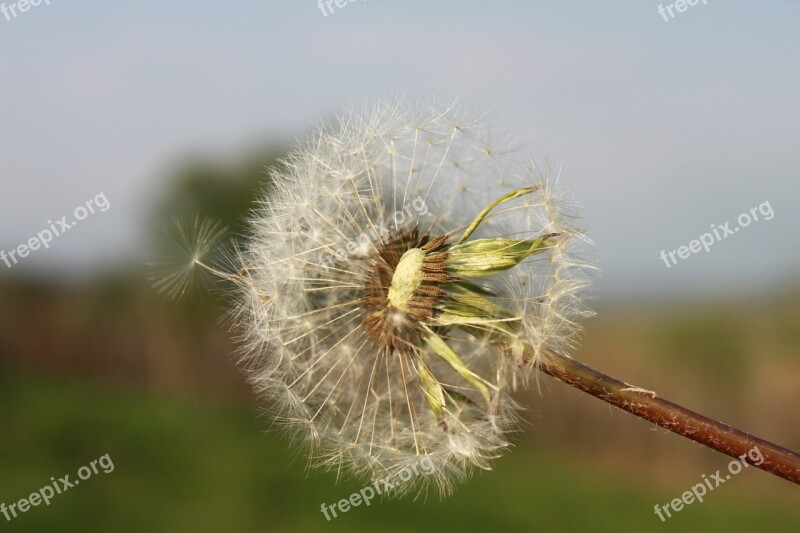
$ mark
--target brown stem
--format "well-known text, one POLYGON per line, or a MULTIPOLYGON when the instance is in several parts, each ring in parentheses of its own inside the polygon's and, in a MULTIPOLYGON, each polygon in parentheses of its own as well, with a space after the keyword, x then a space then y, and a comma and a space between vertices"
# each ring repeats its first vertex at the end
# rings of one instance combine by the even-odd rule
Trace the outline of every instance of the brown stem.
POLYGON ((800 454, 754 436, 689 410, 659 397, 654 393, 628 384, 606 375, 569 357, 549 351, 539 364, 540 369, 563 382, 655 424, 734 458, 741 458, 756 467, 800 485, 800 454), (759 466, 745 454, 757 446, 764 459, 759 466))

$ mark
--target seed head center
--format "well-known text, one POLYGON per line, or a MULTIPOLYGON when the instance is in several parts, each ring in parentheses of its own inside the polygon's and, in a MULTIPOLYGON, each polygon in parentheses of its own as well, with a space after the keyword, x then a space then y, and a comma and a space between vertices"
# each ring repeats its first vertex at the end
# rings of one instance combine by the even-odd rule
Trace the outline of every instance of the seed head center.
POLYGON ((417 248, 411 248, 403 254, 396 268, 391 281, 391 285, 388 292, 388 300, 391 305, 398 310, 404 312, 408 310, 408 305, 423 280, 423 272, 422 267, 425 256, 425 252, 421 249, 417 248))

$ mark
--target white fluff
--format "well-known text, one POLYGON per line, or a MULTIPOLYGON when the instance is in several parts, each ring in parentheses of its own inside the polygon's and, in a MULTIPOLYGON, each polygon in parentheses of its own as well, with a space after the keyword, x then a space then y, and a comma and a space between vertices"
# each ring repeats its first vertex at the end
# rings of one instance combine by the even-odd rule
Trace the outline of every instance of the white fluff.
POLYGON ((421 455, 431 456, 436 474, 416 477, 397 488, 398 494, 418 490, 421 484, 433 481, 443 494, 468 476, 473 466, 486 469, 507 445, 507 434, 514 426, 516 408, 507 394, 527 382, 544 349, 567 350, 577 329, 576 319, 586 313, 577 292, 585 286, 585 264, 575 259, 571 248, 585 239, 547 173, 542 173, 496 140, 498 134, 453 108, 395 103, 381 103, 368 112, 350 111, 322 127, 289 156, 283 169, 273 176, 274 187, 252 219, 252 237, 240 257, 244 271, 241 298, 235 314, 246 344, 241 363, 256 389, 264 396, 276 421, 309 446, 311 464, 380 480, 416 463, 421 455), (494 210, 472 238, 495 237, 533 239, 546 233, 560 233, 555 249, 526 259, 520 266, 479 282, 498 293, 493 301, 509 311, 521 325, 516 353, 512 354, 456 330, 448 332, 448 344, 474 372, 493 386, 490 407, 480 400, 454 371, 421 344, 414 355, 383 354, 362 325, 364 312, 359 303, 369 271, 369 259, 386 231, 432 229, 432 235, 462 231, 488 203, 515 188, 537 186, 538 191, 494 210), (428 404, 419 386, 419 360, 426 361, 438 380, 474 400, 446 410, 446 432, 428 404))

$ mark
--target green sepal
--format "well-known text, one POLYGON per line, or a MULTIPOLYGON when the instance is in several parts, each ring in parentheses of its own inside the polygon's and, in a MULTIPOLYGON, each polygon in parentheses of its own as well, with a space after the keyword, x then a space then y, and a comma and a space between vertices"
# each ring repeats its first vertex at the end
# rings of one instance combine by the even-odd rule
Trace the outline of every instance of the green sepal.
POLYGON ((486 382, 471 370, 450 347, 446 342, 429 328, 426 325, 424 328, 428 334, 425 339, 427 343, 433 350, 438 355, 446 362, 463 378, 475 387, 481 394, 489 405, 491 398, 486 382))
POLYGON ((418 360, 417 363, 419 370, 420 386, 430 406, 437 418, 443 418, 446 401, 443 388, 423 360, 418 360))
POLYGON ((458 241, 460 243, 464 242, 477 228, 483 221, 490 211, 499 205, 517 198, 526 194, 529 194, 537 190, 537 187, 524 188, 516 189, 502 196, 494 201, 482 211, 479 214, 468 227, 465 232, 458 241))
POLYGON ((518 265, 529 256, 541 253, 551 248, 553 239, 559 234, 547 234, 533 241, 496 238, 492 239, 482 239, 454 245, 448 251, 447 266, 452 275, 460 277, 478 277, 491 275, 514 267, 518 265))

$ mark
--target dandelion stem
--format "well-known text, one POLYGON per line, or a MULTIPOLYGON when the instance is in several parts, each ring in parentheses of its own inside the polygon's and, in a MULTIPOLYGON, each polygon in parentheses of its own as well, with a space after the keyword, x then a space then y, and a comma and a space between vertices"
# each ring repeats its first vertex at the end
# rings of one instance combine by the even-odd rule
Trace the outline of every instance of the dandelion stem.
POLYGON ((692 411, 659 397, 654 393, 628 384, 600 372, 569 357, 549 351, 539 364, 539 368, 550 376, 650 422, 734 458, 741 459, 763 470, 800 484, 800 454, 777 445, 692 411), (760 466, 746 455, 754 446, 758 448, 764 458, 760 466))

